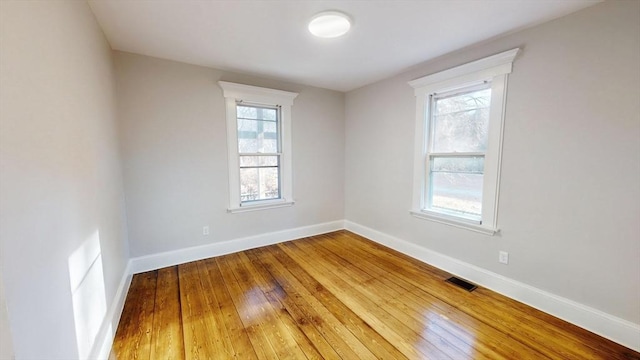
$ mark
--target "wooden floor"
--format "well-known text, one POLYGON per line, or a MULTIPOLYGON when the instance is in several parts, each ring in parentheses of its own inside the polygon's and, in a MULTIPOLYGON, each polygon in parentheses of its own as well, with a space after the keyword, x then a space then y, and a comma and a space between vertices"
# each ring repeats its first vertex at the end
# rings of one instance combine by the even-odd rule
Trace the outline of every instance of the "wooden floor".
POLYGON ((640 354, 544 313, 483 288, 469 293, 444 281, 449 274, 346 231, 332 233, 134 275, 114 342, 111 358, 119 359, 438 359, 640 359, 640 354))

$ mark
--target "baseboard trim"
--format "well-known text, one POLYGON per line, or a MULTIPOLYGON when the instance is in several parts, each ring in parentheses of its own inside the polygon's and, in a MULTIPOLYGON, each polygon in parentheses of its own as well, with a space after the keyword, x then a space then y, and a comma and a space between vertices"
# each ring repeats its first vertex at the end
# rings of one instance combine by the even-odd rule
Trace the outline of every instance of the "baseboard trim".
POLYGON ((448 272, 452 274, 469 280, 475 283, 552 315, 637 351, 640 351, 640 325, 611 315, 576 302, 514 280, 420 246, 416 244, 403 240, 351 221, 344 220, 345 229, 448 272))
POLYGON ((131 283, 132 275, 131 271, 132 267, 132 263, 130 259, 126 266, 118 288, 111 303, 94 343, 88 359, 97 359, 104 360, 108 359, 113 343, 118 324, 121 316, 128 291, 131 283))
POLYGON ((245 250, 316 235, 344 229, 344 220, 338 220, 314 225, 301 227, 268 233, 204 245, 144 256, 132 258, 132 274, 159 269, 164 267, 176 265, 208 258, 237 252, 245 250))

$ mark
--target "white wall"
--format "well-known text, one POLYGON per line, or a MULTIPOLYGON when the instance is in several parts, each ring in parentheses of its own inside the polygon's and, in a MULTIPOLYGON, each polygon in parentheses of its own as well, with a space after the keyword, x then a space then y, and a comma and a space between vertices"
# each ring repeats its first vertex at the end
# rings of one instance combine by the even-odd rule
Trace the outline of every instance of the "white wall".
POLYGON ((86 356, 93 345, 96 333, 106 314, 106 306, 111 303, 124 272, 127 253, 122 182, 117 140, 115 82, 111 50, 86 3, 78 1, 0 1, 0 15, 2 51, 0 57, 0 245, 1 269, 15 354, 18 359, 71 359, 86 356))
POLYGON ((119 107, 130 247, 134 257, 214 243, 254 235, 344 219, 344 95, 338 92, 268 80, 128 53, 116 52, 119 107), (295 206, 290 207, 232 214, 228 213, 228 176, 224 97, 218 84, 220 80, 298 92, 292 108, 293 177, 295 206), (211 234, 203 237, 201 228, 210 225, 211 234))
POLYGON ((348 93, 346 99, 346 219, 583 304, 640 325, 640 128, 640 1, 604 2, 560 19, 430 61, 392 78, 348 93), (415 106, 413 92, 407 81, 516 47, 524 50, 516 60, 510 77, 506 115, 499 219, 500 235, 491 237, 410 216, 415 106), (497 262, 499 249, 510 252, 510 263, 507 267, 497 262))
POLYGON ((2 282, 2 276, 0 276, 0 359, 12 359, 14 354, 13 351, 13 345, 6 304, 6 299, 4 291, 4 285, 2 282))

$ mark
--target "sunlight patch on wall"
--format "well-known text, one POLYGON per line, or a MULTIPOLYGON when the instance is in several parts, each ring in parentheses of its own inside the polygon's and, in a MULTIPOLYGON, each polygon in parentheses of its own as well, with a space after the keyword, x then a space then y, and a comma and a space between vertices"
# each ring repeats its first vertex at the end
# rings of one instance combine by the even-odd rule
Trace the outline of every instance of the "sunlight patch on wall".
POLYGON ((80 358, 88 358, 107 311, 99 232, 97 229, 81 246, 72 253, 68 260, 70 281, 72 296, 77 343, 80 358))

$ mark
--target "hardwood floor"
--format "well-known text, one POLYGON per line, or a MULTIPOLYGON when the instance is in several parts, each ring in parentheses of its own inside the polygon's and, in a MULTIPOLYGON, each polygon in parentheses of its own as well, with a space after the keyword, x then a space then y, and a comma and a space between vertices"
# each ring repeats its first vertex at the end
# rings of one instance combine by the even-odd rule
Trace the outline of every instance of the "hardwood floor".
POLYGON ((640 354, 554 317, 481 287, 469 293, 444 281, 449 274, 346 231, 331 233, 134 275, 111 353, 113 359, 572 359, 640 359, 640 354))

